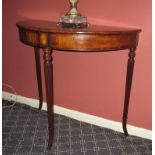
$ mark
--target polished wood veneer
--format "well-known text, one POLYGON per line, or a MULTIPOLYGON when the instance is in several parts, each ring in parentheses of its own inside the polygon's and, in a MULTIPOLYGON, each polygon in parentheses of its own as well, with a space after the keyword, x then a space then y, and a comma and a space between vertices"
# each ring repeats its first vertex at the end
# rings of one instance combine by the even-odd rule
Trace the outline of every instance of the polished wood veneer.
POLYGON ((36 64, 36 72, 38 84, 39 102, 40 100, 39 109, 41 109, 43 100, 42 89, 41 71, 40 64, 40 48, 43 49, 44 69, 45 81, 46 89, 47 107, 48 117, 49 135, 48 148, 51 148, 54 133, 53 120, 53 75, 52 54, 52 50, 62 50, 66 52, 74 51, 81 52, 99 52, 116 51, 125 49, 129 49, 129 56, 127 69, 126 84, 125 92, 124 107, 122 123, 125 135, 128 135, 127 128, 126 128, 128 112, 130 95, 134 65, 135 61, 134 59, 135 55, 135 51, 138 44, 140 29, 133 28, 129 28, 106 26, 99 26, 91 25, 87 28, 79 29, 61 28, 54 22, 44 21, 30 20, 25 21, 17 22, 17 26, 19 30, 20 41, 30 46, 34 47, 35 56, 36 64))
POLYGON ((49 47, 56 50, 65 50, 86 51, 100 51, 119 50, 129 48, 136 47, 138 43, 138 38, 140 30, 139 29, 125 28, 117 27, 99 26, 91 25, 87 28, 81 29, 72 29, 62 28, 58 27, 56 23, 52 22, 42 21, 25 21, 21 22, 18 22, 17 25, 19 27, 20 39, 22 42, 29 45, 38 47, 43 48, 47 48, 49 47))

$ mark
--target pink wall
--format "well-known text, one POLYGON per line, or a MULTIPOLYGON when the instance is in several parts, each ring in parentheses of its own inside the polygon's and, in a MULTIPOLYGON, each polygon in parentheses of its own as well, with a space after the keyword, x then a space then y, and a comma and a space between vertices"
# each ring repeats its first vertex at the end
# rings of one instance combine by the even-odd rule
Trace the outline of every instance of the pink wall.
MULTIPOLYGON (((54 86, 55 104, 60 106, 109 119, 117 121, 121 121, 122 115, 125 83, 125 79, 127 60, 127 49, 121 52, 99 53, 71 53, 54 51, 53 55, 54 59, 54 86)), ((140 127, 151 129, 152 127, 152 117, 151 84, 151 46, 151 0, 116 0, 118 1, 110 0, 80 0, 79 9, 82 14, 87 16, 90 23, 105 25, 116 25, 138 27, 142 29, 138 48, 137 49, 136 61, 134 73, 133 83, 129 113, 129 124, 140 127)), ((67 0, 3 0, 3 78, 3 82, 11 85, 16 89, 18 94, 24 96, 31 98, 37 98, 37 86, 35 74, 35 65, 34 61, 33 48, 20 43, 18 39, 18 32, 15 25, 17 21, 27 19, 37 19, 56 20, 68 10, 68 4, 67 0)), ((44 101, 45 99, 45 87, 44 89, 44 101)))

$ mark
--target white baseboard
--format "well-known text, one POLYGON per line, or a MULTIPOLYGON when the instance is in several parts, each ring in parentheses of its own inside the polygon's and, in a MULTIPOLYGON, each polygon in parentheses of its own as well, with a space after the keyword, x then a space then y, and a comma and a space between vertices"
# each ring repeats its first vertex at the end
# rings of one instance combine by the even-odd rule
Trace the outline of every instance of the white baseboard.
MULTIPOLYGON (((73 110, 68 109, 55 105, 54 106, 54 111, 55 113, 63 115, 74 119, 88 123, 89 123, 102 127, 108 128, 116 131, 123 132, 122 127, 122 123, 120 122, 113 121, 99 117, 88 114, 83 113, 73 110)), ((148 139, 152 139, 152 131, 147 129, 136 127, 131 125, 127 125, 128 131, 130 135, 134 135, 140 137, 148 139)), ((18 95, 17 98, 17 102, 22 103, 28 105, 32 107, 38 108, 39 104, 39 101, 36 99, 29 98, 18 95)), ((6 92, 3 91, 2 94, 3 99, 8 100, 15 100, 16 98, 17 97, 13 94, 6 92)), ((47 110, 46 104, 44 101, 43 105, 42 110, 47 110)))

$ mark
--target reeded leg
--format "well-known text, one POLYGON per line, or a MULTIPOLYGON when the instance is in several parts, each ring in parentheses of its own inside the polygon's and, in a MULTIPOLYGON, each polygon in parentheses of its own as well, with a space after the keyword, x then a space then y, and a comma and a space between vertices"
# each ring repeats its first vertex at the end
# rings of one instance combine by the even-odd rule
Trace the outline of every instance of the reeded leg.
POLYGON ((50 49, 43 49, 44 57, 43 55, 44 61, 44 70, 45 78, 46 94, 47 104, 48 120, 49 135, 48 148, 46 149, 50 149, 51 148, 54 134, 54 129, 53 125, 54 121, 53 123, 54 118, 53 109, 53 100, 54 102, 53 95, 53 72, 52 57, 51 55, 52 53, 50 49))
POLYGON ((130 94, 131 90, 132 80, 134 65, 135 59, 134 61, 135 53, 136 48, 131 48, 129 53, 129 57, 128 61, 127 70, 126 82, 125 95, 124 105, 123 118, 122 122, 124 133, 127 137, 128 135, 128 133, 126 125, 127 125, 127 120, 128 112, 129 104, 130 94))
POLYGON ((34 48, 35 57, 36 67, 36 71, 37 79, 38 87, 39 101, 39 110, 41 110, 43 101, 42 89, 42 85, 41 72, 40 57, 40 53, 39 48, 34 48))

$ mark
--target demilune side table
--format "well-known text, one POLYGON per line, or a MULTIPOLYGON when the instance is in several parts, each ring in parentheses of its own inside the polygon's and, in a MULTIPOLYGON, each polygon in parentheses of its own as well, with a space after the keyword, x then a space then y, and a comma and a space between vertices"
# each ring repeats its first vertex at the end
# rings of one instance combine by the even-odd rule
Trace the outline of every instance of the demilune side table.
POLYGON ((134 65, 135 50, 138 44, 140 29, 105 26, 100 26, 90 25, 88 28, 78 29, 62 28, 58 26, 56 22, 43 21, 35 20, 28 20, 26 21, 17 22, 17 26, 19 30, 20 41, 27 45, 34 47, 35 58, 36 64, 36 70, 38 86, 39 100, 39 109, 41 109, 43 100, 42 89, 41 71, 40 64, 40 51, 39 49, 43 49, 44 68, 45 81, 46 91, 47 105, 48 121, 49 133, 48 148, 50 149, 52 145, 53 137, 54 133, 53 120, 54 115, 53 114, 53 75, 52 54, 52 50, 60 50, 68 52, 74 51, 81 52, 107 52, 121 50, 125 49, 129 49, 129 55, 127 68, 126 83, 124 104, 124 108, 122 122, 124 133, 126 135, 128 135, 126 124, 127 124, 127 119, 129 103, 134 65))

